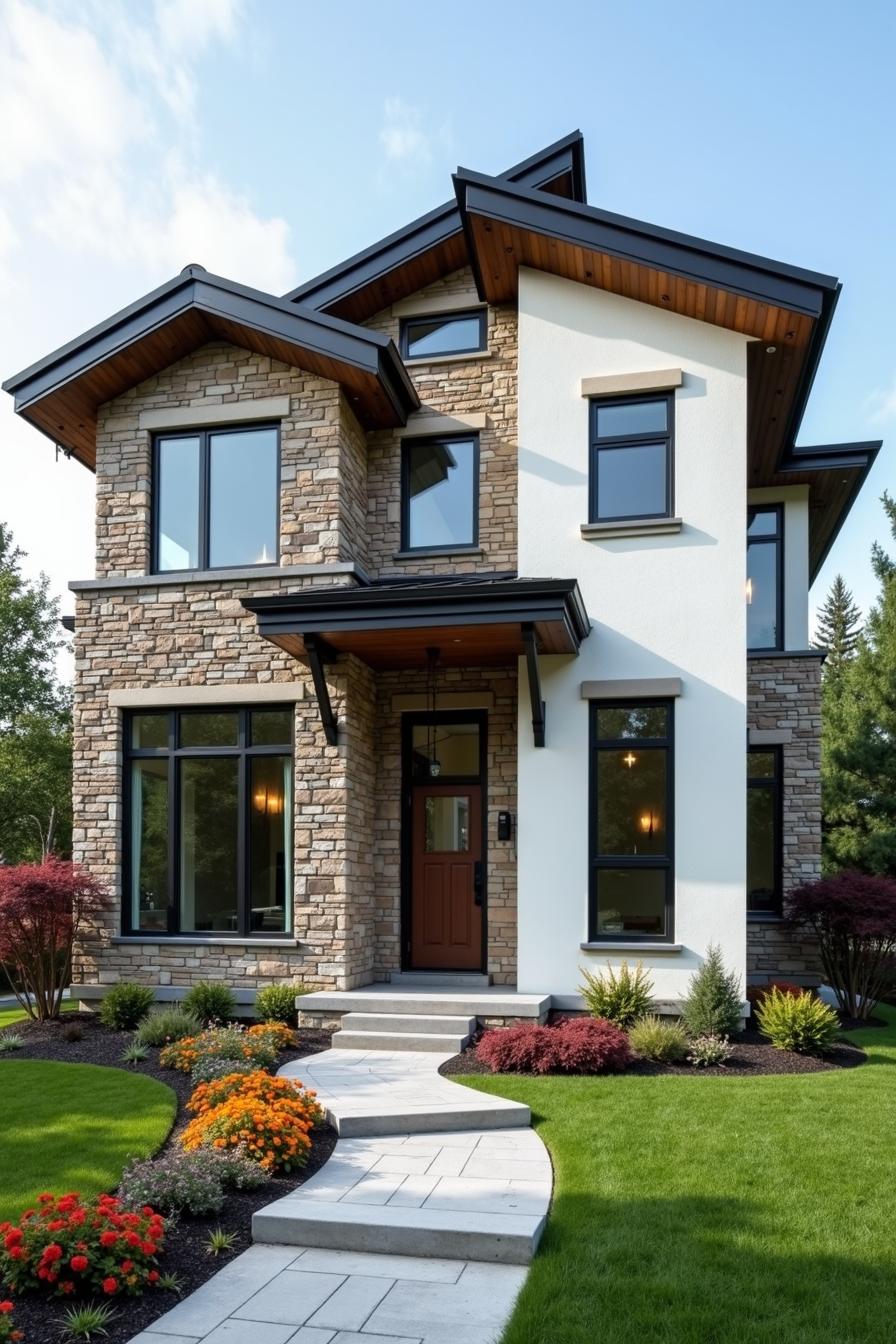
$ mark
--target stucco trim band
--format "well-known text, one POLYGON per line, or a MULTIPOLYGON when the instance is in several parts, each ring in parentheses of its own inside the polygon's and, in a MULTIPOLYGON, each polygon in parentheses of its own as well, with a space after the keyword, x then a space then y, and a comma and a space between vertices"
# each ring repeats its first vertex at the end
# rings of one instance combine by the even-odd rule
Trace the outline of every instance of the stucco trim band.
POLYGON ((304 682, 272 682, 260 684, 229 683, 201 686, 157 686, 149 688, 118 688, 109 690, 109 704, 111 708, 183 707, 195 705, 220 705, 297 702, 305 699, 306 692, 304 682))
POLYGON ((245 399, 235 402, 179 407, 150 408, 139 413, 138 424, 140 430, 153 430, 196 427, 266 420, 281 419, 290 414, 290 397, 285 395, 265 398, 245 399))
POLYGON ((581 379, 581 396, 587 398, 611 395, 622 395, 644 391, 656 391, 673 389, 682 386, 683 376, 681 368, 590 377, 581 379))
POLYGON ((680 517, 655 519, 636 519, 612 522, 582 524, 580 529, 583 538, 591 540, 608 540, 644 536, 676 534, 682 531, 683 521, 680 517))
MULTIPOLYGON (((673 698, 682 696, 682 680, 678 678, 642 678, 640 679, 615 679, 582 681, 581 686, 581 698, 587 700, 651 698, 673 698)), ((662 948, 667 948, 669 944, 662 944, 662 948)))
POLYGON ((488 415, 484 412, 470 412, 459 416, 436 414, 421 414, 410 417, 407 424, 395 431, 397 438, 414 437, 421 437, 462 432, 470 430, 481 430, 488 427, 488 415))
POLYGON ((781 728, 763 729, 750 727, 749 732, 749 746, 770 746, 786 744, 792 742, 792 730, 788 728, 781 728))

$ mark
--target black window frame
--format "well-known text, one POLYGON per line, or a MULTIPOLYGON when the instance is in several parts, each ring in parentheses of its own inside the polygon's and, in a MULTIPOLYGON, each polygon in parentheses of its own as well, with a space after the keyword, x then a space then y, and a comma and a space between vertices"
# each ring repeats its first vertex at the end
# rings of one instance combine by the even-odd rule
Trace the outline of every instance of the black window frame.
POLYGON ((635 698, 591 701, 589 707, 589 868, 588 941, 603 943, 674 943, 675 888, 675 700, 668 698, 635 698), (666 753, 666 781, 667 851, 664 856, 604 855, 599 851, 597 752, 602 749, 619 750, 627 747, 634 751, 641 749, 664 749, 666 753), (608 933, 599 929, 598 876, 601 869, 664 870, 666 874, 665 897, 665 932, 661 934, 642 934, 630 932, 608 933), (601 738, 598 734, 598 715, 600 711, 616 709, 629 710, 643 707, 666 708, 667 731, 664 737, 644 738, 601 738))
POLYGON ((625 395, 599 396, 589 398, 589 523, 594 524, 672 518, 674 513, 674 469, 675 401, 674 390, 625 395), (665 441, 666 457, 665 486, 665 507, 661 512, 640 512, 628 514, 601 515, 598 493, 598 466, 600 452, 617 451, 653 444, 665 441), (598 436, 598 413, 602 409, 654 402, 666 402, 666 431, 632 435, 598 436))
POLYGON ((403 359, 423 362, 430 360, 447 358, 466 354, 483 353, 487 351, 488 331, 488 309, 484 306, 469 309, 411 315, 400 320, 399 339, 399 350, 403 359), (476 345, 422 355, 413 355, 409 353, 410 340, 414 328, 436 322, 447 322, 476 319, 478 323, 478 341, 476 345))
POLYGON ((781 745, 756 745, 747 747, 747 791, 763 789, 773 794, 772 814, 774 823, 773 856, 773 867, 775 886, 775 907, 774 911, 751 910, 749 903, 750 896, 748 883, 746 889, 747 919, 754 922, 775 921, 783 919, 783 749, 781 745), (761 755, 772 755, 774 762, 774 773, 772 777, 752 775, 749 768, 750 756, 761 755))
POLYGON ((747 511, 747 562, 751 548, 763 545, 772 545, 776 546, 775 582, 776 586, 775 597, 776 606, 775 615, 776 643, 769 645, 753 645, 747 642, 748 652, 781 651, 784 647, 784 509, 783 504, 779 503, 749 505, 747 511), (774 513, 777 519, 775 533, 753 537, 749 537, 749 529, 757 514, 774 513))
POLYGON ((175 574, 195 572, 225 572, 236 569, 267 569, 279 565, 281 518, 281 426, 279 421, 260 421, 158 431, 152 434, 151 509, 151 573, 156 574, 175 574), (210 561, 210 499, 211 477, 210 467, 211 437, 216 436, 254 432, 262 430, 274 431, 276 436, 276 484, 274 506, 274 525, 275 551, 273 559, 267 562, 247 562, 225 566, 211 566, 210 561), (159 445, 165 440, 199 438, 199 527, 197 564, 195 568, 175 569, 161 569, 159 551, 160 505, 160 460, 159 445))
POLYGON ((441 435, 428 435, 402 439, 401 447, 401 469, 400 552, 417 555, 438 554, 453 552, 467 552, 479 546, 480 482, 481 456, 479 431, 464 432, 441 435), (435 544, 426 546, 411 546, 410 541, 410 456, 413 448, 423 445, 447 445, 461 443, 473 442, 472 540, 463 542, 435 544))
POLYGON ((250 763, 256 757, 289 755, 293 763, 293 800, 295 795, 295 704, 289 702, 242 705, 198 705, 187 707, 149 707, 123 711, 122 874, 121 935, 150 939, 176 937, 238 941, 292 939, 295 897, 295 862, 293 858, 286 909, 287 927, 281 931, 252 931, 250 927, 249 894, 250 861, 249 816, 251 806, 250 763), (238 757, 237 913, 239 926, 236 930, 180 931, 180 874, 181 774, 177 763, 184 759, 238 757), (167 926, 165 932, 143 930, 134 926, 132 915, 132 763, 138 759, 167 759, 168 821, 167 926), (198 747, 179 747, 181 721, 192 714, 238 714, 237 745, 198 747), (289 743, 251 745, 251 714, 269 711, 288 712, 293 725, 289 743), (134 719, 159 712, 167 715, 167 746, 156 748, 132 747, 132 730, 134 719))

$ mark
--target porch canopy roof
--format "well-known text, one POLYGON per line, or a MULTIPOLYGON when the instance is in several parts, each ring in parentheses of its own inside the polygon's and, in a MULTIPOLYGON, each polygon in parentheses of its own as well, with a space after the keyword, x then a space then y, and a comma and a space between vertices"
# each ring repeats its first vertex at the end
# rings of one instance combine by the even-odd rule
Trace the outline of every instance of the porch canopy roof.
POLYGON ((437 649, 440 666, 471 666, 504 663, 522 654, 527 657, 536 745, 544 745, 544 712, 538 672, 538 653, 577 655, 582 640, 590 634, 590 623, 576 579, 534 579, 502 574, 449 580, 380 581, 358 588, 310 589, 293 594, 243 599, 243 606, 256 616, 260 635, 310 665, 329 742, 336 742, 336 733, 322 666, 342 653, 352 653, 375 669, 426 668, 432 649, 437 649))

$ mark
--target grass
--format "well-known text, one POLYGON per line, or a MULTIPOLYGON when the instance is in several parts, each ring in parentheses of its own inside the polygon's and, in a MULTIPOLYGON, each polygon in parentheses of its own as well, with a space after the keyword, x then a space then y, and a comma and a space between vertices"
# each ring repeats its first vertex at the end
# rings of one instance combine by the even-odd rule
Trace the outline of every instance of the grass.
MULTIPOLYGON (((0 1009, 0 1030, 17 1022, 29 1020, 28 1014, 17 1006, 0 1009)), ((61 1006, 62 1013, 75 1011, 78 1006, 76 1001, 65 1000, 61 1006)))
POLYGON ((3 1132, 0 1141, 0 1220, 13 1219, 45 1189, 60 1194, 75 1190, 85 1197, 114 1190, 129 1157, 148 1157, 164 1142, 175 1117, 176 1099, 172 1090, 154 1079, 120 1070, 89 1065, 26 1060, 4 1060, 0 1066, 0 1082, 3 1098, 3 1132))
POLYGON ((896 1182, 896 1009, 880 1008, 888 1029, 869 1028, 849 1036, 868 1051, 869 1063, 857 1069, 806 1075, 744 1077, 464 1078, 469 1087, 529 1103, 540 1136, 550 1150, 555 1172, 554 1201, 546 1232, 502 1344, 851 1344, 889 1338, 896 1311, 896 1239, 893 1235, 893 1193, 896 1182))

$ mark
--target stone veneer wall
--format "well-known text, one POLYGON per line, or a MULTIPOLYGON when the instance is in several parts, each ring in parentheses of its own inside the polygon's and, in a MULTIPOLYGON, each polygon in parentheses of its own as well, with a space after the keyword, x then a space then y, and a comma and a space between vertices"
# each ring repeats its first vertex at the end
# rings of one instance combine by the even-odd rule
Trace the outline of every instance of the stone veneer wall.
MULTIPOLYGON (((749 657, 748 661, 748 727, 779 735, 782 756, 783 818, 783 881, 785 908, 788 890, 821 874, 821 793, 820 768, 821 700, 821 657, 792 657, 749 657)), ((747 966, 749 979, 761 982, 773 977, 790 978, 816 984, 823 973, 817 947, 812 937, 785 929, 779 921, 748 921, 747 966)))
POLYGON ((338 385, 271 359, 222 343, 210 344, 100 408, 97 433, 96 575, 101 578, 148 574, 150 567, 151 535, 151 434, 139 427, 139 414, 146 410, 205 407, 285 395, 290 396, 290 412, 281 422, 280 563, 284 565, 358 559, 362 563, 367 549, 363 524, 366 495, 365 438, 338 385))
MULTIPOLYGON (((395 561, 401 542, 401 437, 392 430, 369 434, 367 522, 370 572, 375 576, 516 571, 517 564, 517 315, 515 306, 488 309, 488 353, 457 359, 413 362, 408 366, 421 400, 420 416, 435 414, 461 417, 478 411, 487 415, 487 426, 480 430, 479 545, 483 555, 428 556, 395 561)), ((457 295, 459 306, 479 304, 468 267, 420 292, 420 298, 432 295, 457 295)), ((373 317, 366 325, 399 340, 400 319, 388 309, 373 317)))
MULTIPOLYGON (((482 692, 481 708, 491 702, 488 712, 486 812, 487 864, 487 968, 496 984, 516 984, 517 920, 516 881, 516 835, 509 843, 496 840, 498 811, 517 812, 517 667, 445 669, 440 673, 438 690, 443 694, 462 692, 471 696, 471 706, 482 692)), ((380 979, 401 967, 400 873, 401 813, 401 711, 393 707, 394 696, 426 692, 425 672, 381 672, 377 679, 377 755, 375 841, 376 932, 375 972, 380 979)))

